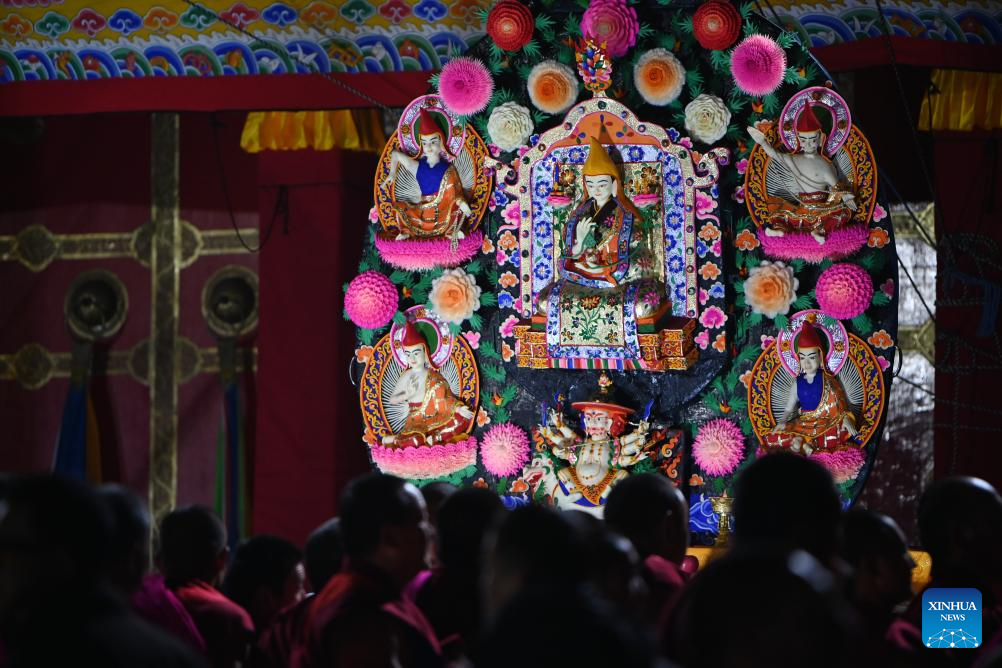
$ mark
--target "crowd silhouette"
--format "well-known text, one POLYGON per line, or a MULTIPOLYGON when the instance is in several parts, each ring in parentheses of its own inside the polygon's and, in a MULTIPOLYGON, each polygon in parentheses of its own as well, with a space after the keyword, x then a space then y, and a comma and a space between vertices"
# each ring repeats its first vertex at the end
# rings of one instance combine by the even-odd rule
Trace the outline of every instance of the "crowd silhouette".
POLYGON ((353 480, 343 492, 339 515, 318 527, 301 548, 277 536, 253 535, 229 554, 225 525, 211 509, 201 506, 177 507, 159 521, 150 550, 151 519, 144 504, 131 490, 114 484, 96 488, 68 478, 46 476, 0 477, 0 667, 60 666, 253 668, 599 666, 696 668, 925 666, 1002 668, 1002 496, 984 480, 967 477, 946 478, 928 486, 917 509, 920 546, 932 556, 931 587, 974 587, 982 593, 983 636, 975 649, 930 649, 921 638, 921 592, 912 592, 913 561, 901 529, 888 517, 868 508, 844 512, 828 472, 805 458, 777 453, 755 460, 734 485, 733 533, 726 549, 700 569, 688 551, 688 505, 681 492, 663 477, 647 473, 627 478, 611 491, 603 519, 535 504, 507 510, 493 491, 435 483, 421 489, 392 475, 370 474, 353 480))

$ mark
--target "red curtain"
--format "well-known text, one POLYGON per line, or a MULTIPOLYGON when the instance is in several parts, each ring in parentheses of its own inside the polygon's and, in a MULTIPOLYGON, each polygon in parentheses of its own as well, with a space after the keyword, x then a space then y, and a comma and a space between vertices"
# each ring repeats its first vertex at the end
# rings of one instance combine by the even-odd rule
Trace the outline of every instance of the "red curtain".
POLYGON ((348 368, 355 349, 354 328, 342 318, 343 285, 354 277, 367 225, 376 155, 336 150, 322 152, 303 150, 287 152, 264 151, 258 156, 261 237, 265 244, 260 256, 260 321, 255 468, 253 533, 272 533, 300 543, 313 528, 337 512, 337 497, 349 479, 370 469, 361 434, 358 394, 349 379, 348 368))

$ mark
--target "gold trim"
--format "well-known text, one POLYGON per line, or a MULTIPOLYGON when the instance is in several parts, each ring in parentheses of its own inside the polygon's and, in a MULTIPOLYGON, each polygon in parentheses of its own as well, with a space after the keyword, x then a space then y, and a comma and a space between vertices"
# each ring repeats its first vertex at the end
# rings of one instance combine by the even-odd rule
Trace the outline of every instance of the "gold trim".
POLYGON ((177 477, 177 415, 179 370, 175 361, 178 348, 179 293, 179 274, 182 257, 179 191, 179 115, 175 113, 153 113, 151 119, 151 213, 152 235, 150 239, 151 299, 151 338, 148 361, 150 400, 150 437, 149 506, 152 517, 158 520, 176 505, 177 477))
MULTIPOLYGON (((119 258, 131 258, 149 267, 150 243, 152 231, 151 223, 147 222, 131 232, 113 233, 55 234, 42 225, 36 224, 27 226, 16 235, 0 235, 0 262, 17 262, 36 273, 43 271, 53 262, 59 260, 85 260, 119 258)), ((185 268, 201 257, 241 253, 258 246, 259 231, 255 228, 200 230, 186 221, 181 221, 183 258, 181 266, 185 268)))

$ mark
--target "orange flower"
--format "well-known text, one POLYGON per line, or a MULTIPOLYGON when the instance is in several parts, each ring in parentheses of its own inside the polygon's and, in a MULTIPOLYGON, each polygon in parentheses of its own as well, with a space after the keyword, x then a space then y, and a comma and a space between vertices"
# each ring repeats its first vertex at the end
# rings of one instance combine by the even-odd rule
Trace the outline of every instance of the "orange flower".
POLYGON ((476 285, 475 278, 461 269, 451 269, 443 272, 441 276, 433 280, 429 298, 433 312, 446 322, 458 324, 470 317, 480 306, 481 288, 476 285))
POLYGON ((519 282, 518 277, 514 273, 510 272, 504 272, 499 278, 498 282, 503 288, 508 288, 516 286, 519 282))
POLYGON ((508 343, 502 341, 502 347, 501 352, 504 362, 509 362, 512 358, 514 356, 515 352, 508 343))
POLYGON ((575 73, 570 67, 553 60, 547 60, 535 65, 529 74, 527 81, 527 88, 530 99, 537 108, 546 113, 553 114, 560 114, 567 110, 576 100, 578 93, 578 85, 575 73))
POLYGON ((702 477, 694 473, 690 478, 689 483, 690 486, 701 486, 705 483, 702 477))
POLYGON ((893 340, 886 330, 880 329, 872 334, 867 340, 873 346, 880 349, 886 349, 891 348, 894 344, 893 340))
POLYGON ((670 52, 662 48, 657 48, 646 52, 638 60, 634 68, 634 86, 647 103, 657 106, 664 106, 670 104, 678 98, 685 82, 685 70, 680 61, 670 52))
POLYGON ((509 231, 505 231, 500 237, 498 241, 498 246, 500 249, 508 251, 516 249, 518 245, 517 238, 509 231))
POLYGON ((480 477, 473 483, 473 487, 477 488, 486 489, 488 488, 488 486, 484 479, 484 478, 480 477))
POLYGON ((478 411, 476 418, 477 426, 482 427, 490 423, 491 419, 488 413, 481 407, 478 411))
POLYGON ((722 353, 726 351, 726 334, 722 333, 716 336, 714 343, 712 345, 713 348, 722 353))
POLYGON ((780 314, 787 314, 796 298, 796 291, 799 286, 799 281, 794 275, 794 270, 780 262, 763 261, 758 266, 751 269, 750 274, 744 283, 745 299, 754 312, 773 319, 780 314))
POLYGON ((752 371, 748 370, 739 376, 739 381, 744 385, 747 390, 751 381, 752 375, 752 371))
POLYGON ((523 478, 518 478, 514 481, 513 481, 510 487, 510 493, 515 494, 521 493, 526 491, 530 488, 523 478))
POLYGON ((367 363, 372 356, 373 352, 373 346, 364 345, 355 349, 355 358, 358 363, 367 363))
POLYGON ((714 223, 706 222, 700 230, 698 236, 706 242, 710 242, 719 237, 721 233, 714 223))
POLYGON ((708 262, 700 268, 699 272, 702 277, 707 280, 712 280, 718 277, 721 272, 718 266, 713 262, 708 262))
POLYGON ((368 428, 366 428, 363 435, 363 440, 367 445, 372 446, 378 445, 379 441, 372 430, 368 428))
POLYGON ((735 239, 735 245, 739 250, 750 251, 758 247, 760 243, 755 234, 746 228, 740 232, 735 239))
POLYGON ((868 238, 867 245, 872 248, 883 248, 889 241, 889 235, 885 229, 879 226, 871 229, 868 238))
POLYGON ((489 237, 484 237, 482 245, 482 252, 486 254, 494 253, 495 249, 493 242, 489 237))

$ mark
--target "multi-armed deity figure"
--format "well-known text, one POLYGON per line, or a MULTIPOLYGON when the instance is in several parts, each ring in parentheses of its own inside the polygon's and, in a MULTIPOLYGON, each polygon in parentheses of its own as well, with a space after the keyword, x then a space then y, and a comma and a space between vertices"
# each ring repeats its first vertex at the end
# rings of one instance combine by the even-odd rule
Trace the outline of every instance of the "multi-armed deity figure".
POLYGON ((628 425, 627 418, 635 411, 613 400, 611 379, 604 372, 599 379, 599 390, 590 400, 572 403, 572 407, 580 411, 583 436, 568 426, 559 410, 550 409, 547 413, 547 423, 541 427, 540 432, 554 458, 568 464, 556 470, 556 475, 541 483, 547 487, 545 492, 559 508, 579 510, 599 515, 613 486, 628 475, 627 469, 645 458, 644 447, 647 443, 650 426, 646 419, 641 419, 632 433, 624 434, 628 425))
POLYGON ((794 346, 799 362, 799 373, 788 390, 781 421, 766 438, 767 445, 771 448, 789 449, 806 455, 856 446, 850 441, 857 434, 856 419, 840 380, 828 371, 825 365, 825 355, 821 339, 812 317, 808 316, 794 342, 794 346))
POLYGON ((794 152, 788 153, 777 150, 760 130, 753 127, 747 128, 749 134, 772 160, 769 166, 769 181, 776 184, 779 197, 769 197, 769 215, 764 230, 766 235, 777 237, 793 232, 808 232, 820 245, 825 243, 827 235, 849 222, 857 208, 854 195, 845 175, 840 175, 839 169, 823 153, 826 137, 811 104, 806 104, 796 121, 797 148, 794 152))
POLYGON ((472 215, 460 174, 447 152, 446 136, 441 126, 426 108, 421 108, 416 133, 420 146, 419 154, 413 157, 396 150, 392 152, 390 171, 383 184, 395 183, 394 206, 398 228, 397 239, 444 237, 460 240, 465 236, 461 228, 464 221, 472 215), (407 179, 397 174, 400 166, 413 178, 407 179))
POLYGON ((406 421, 400 433, 383 437, 381 441, 382 446, 399 448, 448 443, 466 438, 473 426, 474 414, 451 390, 448 382, 433 364, 427 340, 413 321, 408 320, 402 341, 402 354, 408 366, 400 375, 389 399, 390 404, 407 404, 406 421))

